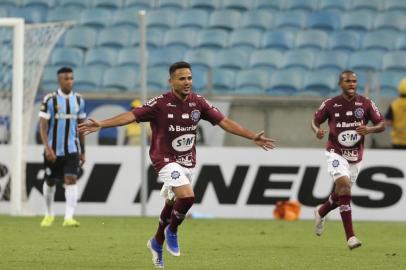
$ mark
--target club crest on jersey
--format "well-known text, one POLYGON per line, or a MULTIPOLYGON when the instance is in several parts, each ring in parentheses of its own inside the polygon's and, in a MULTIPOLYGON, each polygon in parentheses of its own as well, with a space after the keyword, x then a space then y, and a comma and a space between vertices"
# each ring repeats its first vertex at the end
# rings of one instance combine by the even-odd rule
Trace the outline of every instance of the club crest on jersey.
POLYGON ((177 171, 172 171, 171 174, 171 178, 175 180, 179 178, 180 177, 180 173, 177 171))
POLYGON ((199 121, 200 117, 201 114, 199 110, 193 110, 191 113, 191 119, 195 122, 199 121))
POLYGON ((336 159, 332 161, 332 165, 335 169, 336 168, 338 167, 340 163, 339 160, 336 159))
POLYGON ((358 108, 354 111, 355 117, 360 119, 363 118, 364 114, 364 110, 362 108, 358 108))

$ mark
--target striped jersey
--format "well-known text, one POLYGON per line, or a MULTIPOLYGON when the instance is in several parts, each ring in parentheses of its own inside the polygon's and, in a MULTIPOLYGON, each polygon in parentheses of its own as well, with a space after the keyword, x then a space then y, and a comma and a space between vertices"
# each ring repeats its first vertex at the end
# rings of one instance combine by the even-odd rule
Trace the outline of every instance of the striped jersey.
POLYGON ((83 97, 79 94, 72 91, 69 95, 64 94, 59 88, 58 90, 45 96, 39 112, 39 116, 48 120, 48 142, 57 156, 63 156, 69 153, 80 153, 79 139, 77 130, 78 120, 86 118, 85 107, 85 103, 83 97))

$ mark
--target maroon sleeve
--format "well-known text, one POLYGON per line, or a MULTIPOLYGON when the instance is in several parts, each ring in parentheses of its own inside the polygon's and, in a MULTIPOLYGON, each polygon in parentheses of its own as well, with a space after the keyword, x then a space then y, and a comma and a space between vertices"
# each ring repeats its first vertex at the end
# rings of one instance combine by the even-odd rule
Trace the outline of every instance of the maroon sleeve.
POLYGON ((384 119, 382 115, 376 105, 372 100, 369 100, 368 113, 370 120, 375 124, 377 124, 383 121, 384 119))
POLYGON ((216 125, 222 121, 225 117, 221 112, 203 97, 199 96, 200 98, 199 103, 200 101, 201 107, 202 112, 201 110, 202 115, 201 118, 205 120, 210 122, 212 125, 216 125))
POLYGON ((316 112, 315 111, 314 119, 317 124, 321 124, 326 121, 329 115, 328 108, 327 109, 328 100, 324 101, 316 112))

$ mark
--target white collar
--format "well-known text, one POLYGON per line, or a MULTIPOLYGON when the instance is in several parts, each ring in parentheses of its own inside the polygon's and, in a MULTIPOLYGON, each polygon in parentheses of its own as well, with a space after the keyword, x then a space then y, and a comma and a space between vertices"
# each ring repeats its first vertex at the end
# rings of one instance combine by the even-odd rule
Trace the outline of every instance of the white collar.
POLYGON ((67 95, 64 93, 62 91, 59 87, 57 91, 58 93, 58 95, 60 95, 66 98, 71 97, 73 94, 73 90, 67 95))

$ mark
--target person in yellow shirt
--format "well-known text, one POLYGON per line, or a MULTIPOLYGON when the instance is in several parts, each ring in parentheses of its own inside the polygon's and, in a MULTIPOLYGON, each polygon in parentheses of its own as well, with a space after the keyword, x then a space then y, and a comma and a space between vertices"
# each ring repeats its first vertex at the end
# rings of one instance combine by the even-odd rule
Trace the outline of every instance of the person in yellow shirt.
MULTIPOLYGON (((141 124, 136 122, 132 122, 126 126, 124 142, 125 145, 140 145, 141 141, 141 124)), ((131 104, 131 109, 139 107, 143 106, 142 105, 141 101, 138 99, 134 99, 131 104)), ((147 140, 148 144, 149 144, 151 136, 151 130, 149 126, 147 128, 147 140)))
POLYGON ((391 134, 392 146, 395 149, 406 149, 406 77, 400 81, 398 89, 399 91, 399 97, 397 98, 391 103, 385 116, 385 119, 387 126, 391 126, 392 128, 391 134))

